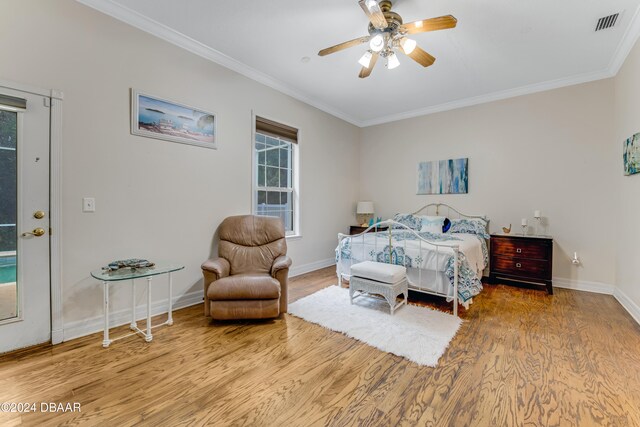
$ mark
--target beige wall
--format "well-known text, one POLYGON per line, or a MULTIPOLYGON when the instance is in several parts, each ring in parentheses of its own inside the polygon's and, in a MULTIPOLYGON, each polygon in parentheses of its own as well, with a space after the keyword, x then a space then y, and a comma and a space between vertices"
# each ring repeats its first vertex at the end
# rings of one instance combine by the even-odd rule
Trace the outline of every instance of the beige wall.
MULTIPOLYGON (((175 275, 175 293, 181 295, 201 290, 200 265, 212 252, 214 231, 225 216, 251 212, 251 110, 265 117, 282 120, 300 128, 301 212, 302 239, 289 241, 289 254, 298 267, 332 258, 338 232, 351 223, 357 194, 359 129, 347 123, 71 0, 33 1, 3 0, 0 21, 0 79, 64 91, 63 130, 63 282, 65 323, 81 328, 83 322, 102 314, 100 284, 89 278, 89 271, 117 258, 132 257, 174 261, 186 265, 186 270, 175 275), (213 150, 130 135, 129 91, 131 87, 218 113, 219 150, 213 150), (87 196, 96 197, 97 213, 81 213, 81 198, 87 196)), ((115 290, 115 310, 126 307, 127 289, 115 290)), ((164 282, 153 293, 155 301, 165 297, 166 288, 164 282)))
POLYGON ((575 285, 577 281, 590 286, 614 285, 615 246, 609 230, 614 221, 611 215, 615 213, 612 170, 618 166, 617 157, 611 148, 613 116, 613 83, 610 79, 367 128, 363 129, 361 138, 360 198, 374 200, 378 215, 388 217, 397 212, 411 212, 430 202, 448 203, 466 213, 488 215, 491 221, 491 231, 498 231, 504 225, 512 224, 514 232, 520 232, 520 219, 526 216, 533 225, 533 210, 540 209, 544 217, 544 231, 555 238, 554 276, 565 280, 564 285, 575 285), (416 196, 416 169, 419 161, 447 159, 469 157, 469 195, 416 196), (583 262, 580 268, 573 267, 569 258, 577 251, 583 262))
POLYGON ((612 148, 615 155, 614 185, 613 190, 617 203, 617 220, 618 230, 616 238, 617 245, 616 270, 616 283, 618 287, 634 305, 636 316, 640 316, 640 270, 638 265, 640 260, 640 174, 629 176, 623 176, 622 155, 622 141, 640 131, 640 43, 636 43, 621 70, 615 79, 615 135, 612 148))
MULTIPOLYGON (((300 129, 302 239, 289 241, 289 251, 296 266, 314 265, 332 257, 337 233, 354 221, 355 200, 373 199, 379 215, 385 217, 400 211, 411 211, 434 200, 450 203, 465 212, 488 214, 493 232, 509 222, 518 232, 520 217, 532 218, 534 209, 541 209, 545 217, 544 230, 557 240, 554 275, 570 284, 615 285, 640 304, 637 269, 639 229, 634 214, 639 208, 638 190, 640 176, 621 177, 621 140, 639 130, 637 99, 639 95, 640 49, 637 45, 617 78, 457 110, 363 129, 354 126, 70 0, 32 1, 4 0, 0 23, 0 79, 64 91, 63 203, 64 311, 66 324, 80 325, 101 315, 101 290, 87 273, 111 259, 134 256, 184 263, 187 269, 176 276, 176 294, 183 295, 201 290, 199 264, 215 249, 213 235, 222 218, 251 211, 251 112, 295 125, 300 129), (219 150, 211 150, 134 136, 129 134, 129 91, 132 87, 218 113, 219 150), (470 166, 469 195, 415 196, 417 161, 469 156, 470 166), (97 213, 82 214, 81 199, 87 195, 97 198, 97 213), (578 268, 571 266, 569 258, 577 250, 584 263, 578 268), (615 240, 606 229, 619 218, 620 226, 615 240)), ((116 309, 125 307, 128 293, 124 289, 115 292, 116 309)), ((163 285, 154 291, 154 300, 162 300, 165 290, 163 285)))

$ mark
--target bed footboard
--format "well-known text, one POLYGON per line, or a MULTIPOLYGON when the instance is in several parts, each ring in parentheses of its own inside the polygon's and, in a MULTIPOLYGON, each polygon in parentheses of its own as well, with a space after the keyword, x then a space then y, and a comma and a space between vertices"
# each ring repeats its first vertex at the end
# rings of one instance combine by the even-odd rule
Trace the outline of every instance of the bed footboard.
MULTIPOLYGON (((440 256, 452 257, 453 271, 452 295, 453 315, 457 317, 459 300, 458 287, 460 266, 459 245, 444 244, 426 239, 410 228, 399 222, 390 219, 375 223, 367 228, 364 232, 354 235, 338 234, 338 244, 336 256, 338 283, 341 287, 344 279, 350 279, 350 268, 354 263, 354 256, 352 252, 348 259, 348 265, 349 271, 345 271, 345 263, 343 259, 344 245, 350 245, 356 239, 362 239, 362 249, 361 258, 355 262, 364 261, 373 257, 365 252, 365 236, 371 231, 383 226, 387 227, 386 238, 379 237, 384 233, 375 233, 372 251, 379 256, 378 245, 378 239, 382 248, 383 259, 371 259, 379 262, 387 262, 391 264, 396 264, 411 268, 410 261, 408 261, 406 246, 407 239, 403 239, 405 245, 393 245, 393 229, 412 233, 411 239, 417 241, 419 246, 419 257, 425 260, 429 253, 435 253, 435 281, 449 280, 445 277, 444 271, 440 269, 440 256)), ((420 292, 449 297, 448 293, 430 291, 422 287, 423 281, 423 268, 417 268, 417 283, 408 276, 409 287, 420 292)), ((437 281, 433 289, 450 289, 450 286, 445 286, 437 281)))

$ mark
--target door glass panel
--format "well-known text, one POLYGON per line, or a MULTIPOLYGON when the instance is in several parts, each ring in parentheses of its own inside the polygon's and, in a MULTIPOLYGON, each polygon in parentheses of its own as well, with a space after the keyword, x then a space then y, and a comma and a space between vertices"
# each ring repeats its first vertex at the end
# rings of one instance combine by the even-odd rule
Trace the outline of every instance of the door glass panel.
POLYGON ((17 134, 17 113, 13 112, 0 110, 0 321, 16 317, 18 304, 17 291, 17 259, 16 255, 17 247, 17 134))

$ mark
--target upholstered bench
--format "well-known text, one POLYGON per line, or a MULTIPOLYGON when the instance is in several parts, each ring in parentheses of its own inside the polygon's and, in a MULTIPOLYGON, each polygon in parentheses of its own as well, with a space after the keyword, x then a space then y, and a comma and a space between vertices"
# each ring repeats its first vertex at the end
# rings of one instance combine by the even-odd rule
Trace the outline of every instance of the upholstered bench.
POLYGON ((408 292, 408 284, 406 274, 406 269, 404 266, 368 261, 351 265, 351 275, 349 287, 350 300, 353 305, 353 299, 366 293, 371 294, 375 294, 383 296, 390 306, 390 312, 392 316, 395 310, 403 304, 407 304, 408 292), (405 298, 396 304, 396 299, 400 294, 405 298))

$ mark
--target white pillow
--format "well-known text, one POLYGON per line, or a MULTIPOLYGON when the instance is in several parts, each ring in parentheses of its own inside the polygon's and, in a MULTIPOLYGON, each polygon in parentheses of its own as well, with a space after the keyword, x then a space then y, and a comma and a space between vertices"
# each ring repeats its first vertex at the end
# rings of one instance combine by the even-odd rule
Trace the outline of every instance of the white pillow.
POLYGON ((443 224, 444 226, 445 217, 439 216, 425 216, 418 216, 421 220, 421 227, 420 232, 426 232, 442 234, 443 224))

